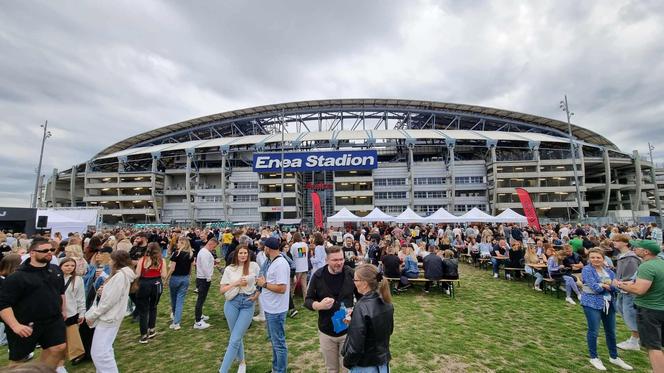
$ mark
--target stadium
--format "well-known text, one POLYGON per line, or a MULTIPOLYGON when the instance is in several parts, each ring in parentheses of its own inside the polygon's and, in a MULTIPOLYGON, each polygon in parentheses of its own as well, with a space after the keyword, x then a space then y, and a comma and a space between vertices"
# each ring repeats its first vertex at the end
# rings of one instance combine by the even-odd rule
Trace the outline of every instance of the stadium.
POLYGON ((585 217, 635 221, 657 215, 656 200, 660 194, 656 186, 664 190, 664 179, 656 176, 651 162, 637 152, 624 152, 607 138, 583 127, 571 124, 571 137, 566 122, 511 111, 471 105, 396 99, 340 99, 284 103, 224 112, 169 125, 130 137, 102 150, 91 159, 63 171, 55 170, 41 190, 40 207, 78 207, 99 208, 104 224, 151 223, 196 224, 223 222, 262 224, 312 224, 312 193, 318 193, 324 217, 330 216, 344 207, 361 217, 376 207, 395 216, 409 207, 424 217, 443 207, 457 216, 475 207, 494 215, 508 208, 522 211, 514 188, 523 187, 530 192, 538 215, 546 219, 567 221, 579 218, 578 193, 585 217))

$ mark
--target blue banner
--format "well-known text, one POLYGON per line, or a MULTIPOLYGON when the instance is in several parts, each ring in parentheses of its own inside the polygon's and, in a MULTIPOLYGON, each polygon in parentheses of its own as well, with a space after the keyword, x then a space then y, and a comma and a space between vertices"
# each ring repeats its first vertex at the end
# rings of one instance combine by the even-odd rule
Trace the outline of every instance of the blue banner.
MULTIPOLYGON (((378 158, 376 150, 350 150, 348 151, 303 152, 288 152, 283 154, 284 161, 283 168, 284 172, 325 171, 362 170, 370 170, 378 167, 378 158)), ((253 171, 258 173, 271 172, 281 172, 281 153, 255 153, 253 156, 253 171)))

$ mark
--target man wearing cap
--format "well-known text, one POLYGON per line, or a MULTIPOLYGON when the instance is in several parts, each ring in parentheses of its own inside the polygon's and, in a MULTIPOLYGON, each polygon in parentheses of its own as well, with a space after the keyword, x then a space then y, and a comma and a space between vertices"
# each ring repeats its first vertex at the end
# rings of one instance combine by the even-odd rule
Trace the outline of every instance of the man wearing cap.
POLYGON ((637 324, 641 345, 647 349, 652 368, 655 373, 664 372, 664 356, 662 334, 664 330, 664 261, 656 257, 661 251, 660 246, 655 240, 633 240, 629 242, 635 249, 635 253, 644 261, 639 267, 635 281, 615 281, 615 286, 624 291, 636 295, 634 302, 637 308, 637 324))
MULTIPOLYGON (((616 264, 616 278, 620 281, 630 281, 634 280, 638 268, 641 263, 641 259, 628 247, 629 240, 627 236, 620 234, 615 234, 612 239, 613 245, 619 252, 616 264)), ((631 332, 631 336, 629 340, 617 344, 617 347, 624 350, 640 350, 640 345, 636 319, 636 311, 634 308, 634 295, 620 290, 616 303, 616 308, 623 318, 624 322, 631 332)))
POLYGON ((287 370, 288 349, 286 344, 285 329, 286 314, 289 308, 290 266, 286 259, 281 255, 280 244, 280 240, 275 237, 269 237, 264 241, 264 245, 269 262, 264 276, 262 275, 256 279, 256 285, 262 288, 259 299, 265 314, 268 332, 272 346, 272 372, 277 373, 285 373, 287 370))

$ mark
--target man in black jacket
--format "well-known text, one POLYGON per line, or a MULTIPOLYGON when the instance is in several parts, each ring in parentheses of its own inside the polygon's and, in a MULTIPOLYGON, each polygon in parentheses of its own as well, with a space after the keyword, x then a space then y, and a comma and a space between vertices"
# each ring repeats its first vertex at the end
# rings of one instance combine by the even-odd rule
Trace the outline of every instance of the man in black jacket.
MULTIPOLYGON (((435 245, 430 245, 428 250, 430 254, 423 258, 424 277, 429 280, 435 281, 439 280, 443 278, 443 262, 442 258, 438 255, 435 245)), ((425 293, 428 293, 430 288, 430 282, 426 282, 424 288, 425 293)))
POLYGON ((63 274, 57 266, 50 264, 54 250, 48 240, 44 238, 35 238, 32 242, 29 251, 30 258, 23 262, 16 272, 7 277, 4 284, 3 291, 0 295, 0 316, 7 326, 6 330, 9 349, 9 359, 12 365, 22 361, 40 344, 42 348, 41 361, 55 369, 59 361, 63 360, 66 346, 66 329, 64 321, 66 317, 63 274))
POLYGON ((352 268, 344 265, 344 255, 341 247, 337 246, 326 248, 327 264, 315 272, 310 280, 304 305, 309 309, 319 312, 318 322, 320 347, 323 355, 327 372, 340 372, 343 366, 342 362, 341 349, 344 343, 347 330, 339 332, 334 331, 332 319, 333 314, 343 306, 350 309, 353 305, 353 297, 356 293, 353 278, 354 273, 352 268))

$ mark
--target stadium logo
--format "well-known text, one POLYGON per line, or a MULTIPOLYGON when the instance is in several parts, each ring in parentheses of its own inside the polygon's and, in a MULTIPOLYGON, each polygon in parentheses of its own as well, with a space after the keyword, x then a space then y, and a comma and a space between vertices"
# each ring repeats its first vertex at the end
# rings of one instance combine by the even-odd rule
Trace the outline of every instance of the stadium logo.
MULTIPOLYGON (((362 151, 342 151, 320 152, 309 152, 283 153, 283 169, 287 172, 318 171, 366 170, 374 169, 378 167, 377 150, 366 150, 362 151)), ((258 173, 271 172, 280 172, 282 167, 281 161, 282 153, 258 153, 253 155, 253 171, 258 173)))

